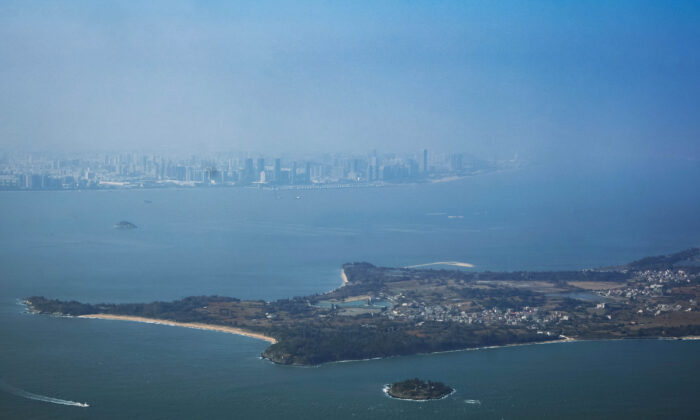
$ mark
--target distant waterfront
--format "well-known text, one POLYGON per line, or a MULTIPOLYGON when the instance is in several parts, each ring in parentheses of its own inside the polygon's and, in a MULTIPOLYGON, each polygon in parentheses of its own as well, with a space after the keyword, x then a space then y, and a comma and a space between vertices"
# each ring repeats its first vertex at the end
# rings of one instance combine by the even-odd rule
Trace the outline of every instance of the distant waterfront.
POLYGON ((0 152, 0 190, 75 190, 208 187, 253 187, 261 189, 292 189, 297 190, 380 187, 384 185, 451 181, 470 176, 506 169, 523 167, 525 163, 515 158, 503 161, 487 161, 466 153, 444 153, 434 156, 426 149, 419 153, 398 154, 392 153, 345 154, 341 153, 299 157, 289 156, 270 159, 259 153, 255 159, 248 153, 220 153, 207 156, 192 155, 187 157, 159 156, 136 153, 110 153, 44 154, 0 152))

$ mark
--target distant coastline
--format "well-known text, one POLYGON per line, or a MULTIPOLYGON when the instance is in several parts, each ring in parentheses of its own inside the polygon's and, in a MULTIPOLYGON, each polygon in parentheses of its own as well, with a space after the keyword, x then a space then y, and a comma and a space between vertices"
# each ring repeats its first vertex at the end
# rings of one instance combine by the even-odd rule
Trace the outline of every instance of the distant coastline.
POLYGON ((49 175, 53 183, 51 187, 33 187, 19 184, 17 180, 10 186, 0 184, 0 191, 71 191, 120 190, 168 189, 231 188, 238 188, 255 189, 265 191, 302 191, 365 188, 379 188, 397 186, 405 186, 426 185, 446 183, 462 180, 473 177, 515 171, 526 168, 529 164, 508 162, 508 164, 476 170, 470 172, 448 173, 443 172, 433 173, 426 177, 385 180, 364 180, 342 179, 331 181, 325 181, 290 184, 269 183, 256 181, 248 182, 225 182, 197 180, 155 179, 102 179, 85 183, 76 183, 69 185, 58 184, 59 179, 49 175))

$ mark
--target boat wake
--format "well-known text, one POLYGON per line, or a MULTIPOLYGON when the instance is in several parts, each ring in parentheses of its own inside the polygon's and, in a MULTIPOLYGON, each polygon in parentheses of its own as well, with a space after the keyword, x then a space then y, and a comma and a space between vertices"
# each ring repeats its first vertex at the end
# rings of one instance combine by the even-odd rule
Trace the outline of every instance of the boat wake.
POLYGON ((85 408, 89 407, 89 404, 56 398, 51 397, 32 393, 15 387, 4 382, 0 380, 0 390, 2 390, 17 396, 33 400, 62 405, 80 407, 85 408))
POLYGON ((468 399, 463 401, 467 404, 481 405, 481 401, 480 400, 472 399, 468 399))

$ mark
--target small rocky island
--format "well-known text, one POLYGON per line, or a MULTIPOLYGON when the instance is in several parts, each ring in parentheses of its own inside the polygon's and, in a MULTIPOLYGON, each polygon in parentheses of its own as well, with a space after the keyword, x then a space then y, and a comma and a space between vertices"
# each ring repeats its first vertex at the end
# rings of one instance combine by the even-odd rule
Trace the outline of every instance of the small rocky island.
POLYGON ((134 224, 130 222, 126 221, 120 221, 114 225, 114 228, 120 230, 132 230, 137 228, 138 227, 134 224))
POLYGON ((440 382, 426 381, 416 378, 394 383, 385 387, 385 391, 387 395, 393 398, 408 400, 415 400, 420 401, 442 399, 453 393, 454 389, 440 382))

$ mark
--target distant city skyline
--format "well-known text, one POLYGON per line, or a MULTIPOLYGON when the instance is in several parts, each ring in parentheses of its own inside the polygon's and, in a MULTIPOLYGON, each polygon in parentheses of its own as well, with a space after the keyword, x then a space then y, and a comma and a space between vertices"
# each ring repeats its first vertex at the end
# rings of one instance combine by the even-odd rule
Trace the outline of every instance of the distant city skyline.
POLYGON ((498 169, 518 167, 522 163, 516 158, 503 162, 485 160, 470 154, 460 153, 439 153, 432 156, 426 148, 420 152, 411 154, 367 152, 363 154, 323 153, 301 155, 279 154, 265 155, 246 152, 199 155, 195 154, 183 157, 134 152, 128 153, 88 153, 68 154, 0 152, 0 189, 15 190, 107 189, 111 188, 244 186, 271 187, 323 187, 378 186, 382 184, 437 181, 457 176, 473 175, 498 169))

